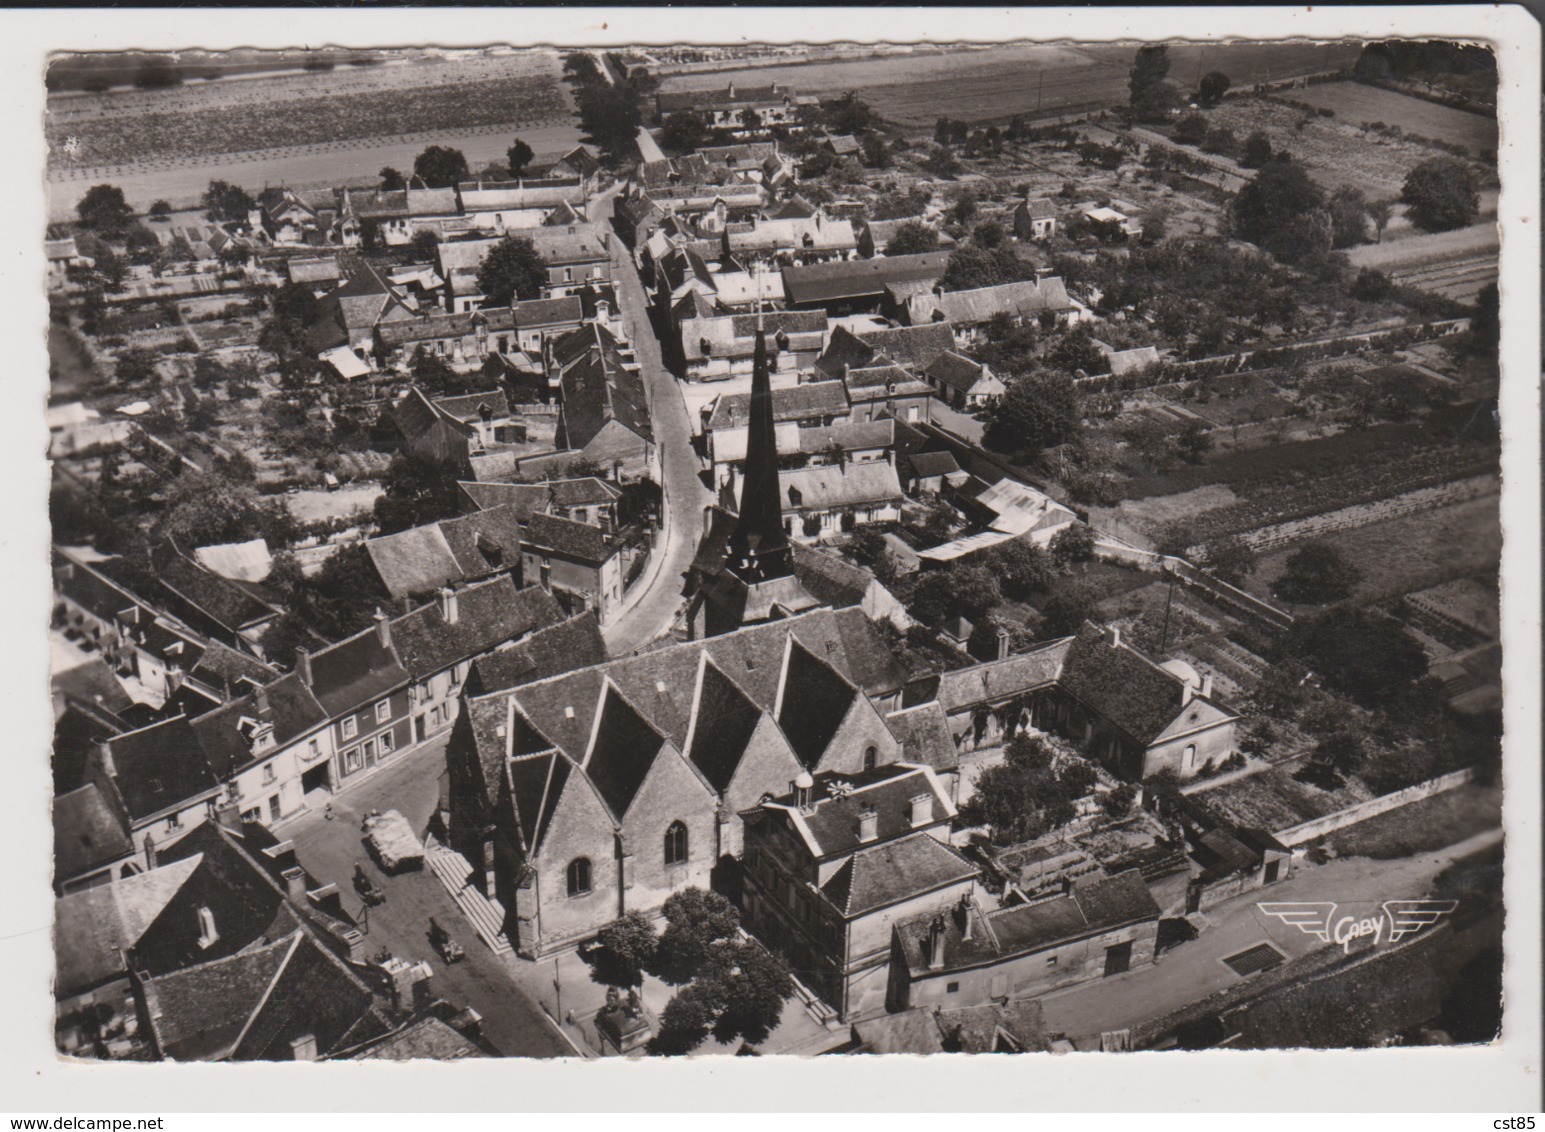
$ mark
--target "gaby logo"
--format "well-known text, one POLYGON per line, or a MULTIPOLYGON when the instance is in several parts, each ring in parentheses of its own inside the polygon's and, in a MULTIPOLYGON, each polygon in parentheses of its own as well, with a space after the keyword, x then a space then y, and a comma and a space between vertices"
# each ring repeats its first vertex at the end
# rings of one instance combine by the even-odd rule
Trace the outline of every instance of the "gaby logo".
POLYGON ((1336 916, 1338 905, 1333 902, 1265 902, 1257 904, 1261 911, 1325 942, 1340 945, 1347 954, 1355 940, 1370 938, 1375 946, 1384 941, 1394 943, 1452 913, 1457 906, 1455 900, 1393 900, 1382 903, 1382 913, 1374 916, 1336 916))

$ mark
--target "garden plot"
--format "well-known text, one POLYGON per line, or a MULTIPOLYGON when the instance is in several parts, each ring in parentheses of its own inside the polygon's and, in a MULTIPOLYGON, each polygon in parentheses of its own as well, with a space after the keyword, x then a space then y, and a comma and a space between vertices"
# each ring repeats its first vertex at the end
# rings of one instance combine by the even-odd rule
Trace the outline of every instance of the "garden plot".
POLYGON ((296 520, 305 524, 329 522, 368 516, 377 500, 385 493, 380 483, 346 485, 334 491, 300 491, 284 496, 289 511, 296 520))
POLYGON ((1339 788, 1329 791, 1294 779, 1295 766, 1286 765, 1239 779, 1194 796, 1205 807, 1215 811, 1236 827, 1264 829, 1271 832, 1277 832, 1338 811, 1374 797, 1373 793, 1358 780, 1352 779, 1339 788))

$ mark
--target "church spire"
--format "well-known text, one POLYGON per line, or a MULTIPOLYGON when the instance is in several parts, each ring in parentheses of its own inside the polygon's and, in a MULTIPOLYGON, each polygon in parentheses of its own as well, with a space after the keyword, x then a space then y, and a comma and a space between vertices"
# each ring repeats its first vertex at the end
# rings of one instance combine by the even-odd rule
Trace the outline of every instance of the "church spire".
POLYGON ((772 398, 766 343, 759 309, 756 335, 747 445, 738 518, 729 543, 729 569, 746 582, 754 583, 792 574, 790 549, 782 518, 772 398))

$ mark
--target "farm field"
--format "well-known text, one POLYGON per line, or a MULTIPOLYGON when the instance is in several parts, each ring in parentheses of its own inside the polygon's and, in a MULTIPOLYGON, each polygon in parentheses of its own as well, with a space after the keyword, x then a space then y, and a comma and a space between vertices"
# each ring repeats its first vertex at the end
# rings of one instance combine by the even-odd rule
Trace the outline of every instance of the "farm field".
MULTIPOLYGON (((1432 586, 1449 579, 1494 569, 1502 551, 1498 496, 1491 495, 1323 536, 1363 574, 1352 597, 1359 602, 1379 601, 1432 586)), ((1283 575, 1287 558, 1301 545, 1289 544, 1262 555, 1254 573, 1247 579, 1244 588, 1274 602, 1270 587, 1283 575)))
POLYGON ((1498 280, 1499 272, 1499 235, 1495 221, 1484 221, 1465 228, 1447 232, 1427 233, 1351 249, 1348 254, 1354 266, 1375 268, 1388 274, 1399 283, 1415 286, 1463 302, 1472 302, 1483 287, 1498 280))
POLYGON ((1477 157, 1482 150, 1496 150, 1498 137, 1497 119, 1453 108, 1381 88, 1354 82, 1337 82, 1314 85, 1292 93, 1293 100, 1333 110, 1338 118, 1364 125, 1378 122, 1399 127, 1406 132, 1464 147, 1477 157))
MULTIPOLYGON (((1332 189, 1344 184, 1355 185, 1373 199, 1398 198, 1406 177, 1413 167, 1441 152, 1423 144, 1365 131, 1358 122, 1349 119, 1312 116, 1272 98, 1232 98, 1207 113, 1209 125, 1231 129, 1241 140, 1259 129, 1269 137, 1274 150, 1287 150, 1323 188, 1332 189)), ((1294 90, 1290 95, 1296 100, 1306 91, 1294 90)), ((1413 99, 1409 100, 1424 108, 1430 104, 1413 99)))
MULTIPOLYGON (((971 122, 1002 120, 1017 114, 1052 113, 1125 102, 1132 47, 1071 47, 1021 44, 917 57, 901 69, 894 59, 813 63, 668 76, 661 84, 666 91, 722 87, 731 82, 746 86, 780 83, 804 94, 839 94, 851 90, 870 103, 885 118, 907 129, 930 128, 941 114, 971 122)), ((1262 44, 1230 48, 1229 65, 1236 86, 1351 65, 1360 53, 1359 45, 1262 44)), ((1187 44, 1170 47, 1171 77, 1182 84, 1194 83, 1207 64, 1207 49, 1187 44)))

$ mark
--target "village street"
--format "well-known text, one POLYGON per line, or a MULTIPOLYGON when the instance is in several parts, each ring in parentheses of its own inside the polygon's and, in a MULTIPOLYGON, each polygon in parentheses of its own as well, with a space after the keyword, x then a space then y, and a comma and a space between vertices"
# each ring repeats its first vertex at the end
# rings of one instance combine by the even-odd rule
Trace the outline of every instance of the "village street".
POLYGON ((699 479, 700 463, 692 445, 692 428, 679 384, 663 363, 658 343, 648 316, 649 302, 637 269, 625 245, 612 236, 613 277, 627 335, 635 351, 645 381, 655 441, 661 466, 662 526, 651 564, 624 603, 623 611, 603 633, 612 655, 627 653, 653 641, 669 629, 681 607, 682 582, 696 551, 703 511, 712 497, 699 479))
POLYGON ((322 882, 336 882, 350 913, 364 921, 367 956, 384 948, 403 960, 428 960, 434 974, 431 986, 438 995, 457 1006, 470 1006, 482 1015, 483 1035, 506 1056, 572 1056, 574 1051, 512 977, 505 961, 488 950, 433 872, 428 869, 387 877, 370 859, 359 832, 363 815, 373 810, 399 809, 421 837, 438 803, 445 770, 446 733, 404 757, 402 761, 332 800, 332 820, 318 807, 277 832, 294 842, 301 864, 322 882), (464 949, 465 960, 450 967, 443 963, 431 946, 427 935, 429 918, 434 917, 464 949), (386 893, 386 902, 363 915, 351 881, 355 862, 362 862, 368 875, 386 893))
POLYGON ((1259 902, 1332 901, 1339 905, 1336 915, 1375 916, 1382 901, 1423 897, 1435 877, 1459 859, 1487 849, 1501 840, 1502 831, 1493 829, 1441 850, 1396 860, 1348 858, 1317 866, 1298 860, 1288 881, 1244 893, 1204 913, 1209 924, 1198 938, 1164 954, 1154 966, 1056 992, 1040 999, 1047 1033, 1064 1033, 1071 1039, 1097 1039, 1102 1032, 1136 1027, 1243 982, 1222 960, 1261 943, 1269 943, 1292 961, 1324 947, 1336 947, 1260 911, 1259 902))

